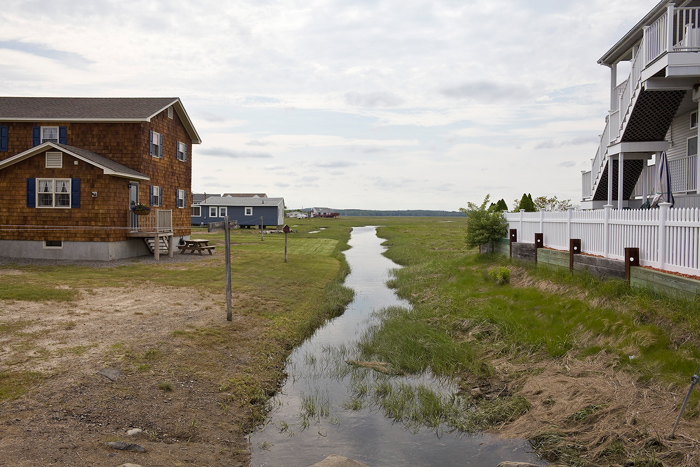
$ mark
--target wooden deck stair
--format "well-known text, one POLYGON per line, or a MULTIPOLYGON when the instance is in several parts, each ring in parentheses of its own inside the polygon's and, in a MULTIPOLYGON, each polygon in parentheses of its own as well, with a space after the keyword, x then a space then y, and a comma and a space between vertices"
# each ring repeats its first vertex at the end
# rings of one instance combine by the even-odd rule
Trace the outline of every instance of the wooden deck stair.
MULTIPOLYGON (((159 250, 160 254, 168 255, 169 251, 169 246, 168 242, 171 237, 159 237, 159 250)), ((154 248, 155 242, 154 238, 150 237, 144 237, 144 241, 148 247, 152 254, 156 253, 154 248)))

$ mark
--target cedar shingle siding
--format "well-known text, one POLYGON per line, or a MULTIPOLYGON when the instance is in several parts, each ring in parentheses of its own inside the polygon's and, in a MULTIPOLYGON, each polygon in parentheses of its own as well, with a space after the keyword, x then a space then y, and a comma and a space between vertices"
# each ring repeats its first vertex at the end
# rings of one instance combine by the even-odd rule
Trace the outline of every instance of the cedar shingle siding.
MULTIPOLYGON (((6 226, 36 226, 38 230, 0 228, 0 240, 122 241, 126 240, 129 215, 129 181, 139 182, 139 202, 149 204, 151 185, 162 187, 162 209, 171 209, 173 214, 173 235, 178 236, 190 235, 192 144, 201 142, 190 121, 181 121, 179 111, 184 112, 178 99, 62 99, 40 98, 0 98, 0 185, 4 199, 0 206, 0 217, 6 226), (80 207, 68 209, 28 207, 27 178, 80 179, 80 207), (30 150, 35 146, 34 128, 43 126, 62 126, 61 137, 65 137, 64 150, 72 149, 77 155, 87 157, 89 162, 63 152, 61 168, 45 168, 47 150, 2 166, 3 161, 30 150), (152 130, 163 135, 163 158, 149 156, 149 135, 152 130), (177 141, 187 144, 188 155, 185 161, 176 160, 177 141), (186 191, 187 198, 185 208, 177 208, 177 189, 186 191), (105 174, 100 164, 110 169, 117 166, 120 176, 105 174), (168 105, 177 106, 172 118, 168 117, 168 105), (50 235, 39 226, 65 227, 51 230, 50 235), (120 118, 134 121, 99 121, 120 118), (31 120, 34 114, 46 119, 31 120), (88 122, 78 121, 86 118, 97 120, 88 122), (61 104, 66 106, 62 115, 61 104), (153 108, 164 110, 154 113, 153 108)), ((59 152, 54 147, 47 152, 59 152)))

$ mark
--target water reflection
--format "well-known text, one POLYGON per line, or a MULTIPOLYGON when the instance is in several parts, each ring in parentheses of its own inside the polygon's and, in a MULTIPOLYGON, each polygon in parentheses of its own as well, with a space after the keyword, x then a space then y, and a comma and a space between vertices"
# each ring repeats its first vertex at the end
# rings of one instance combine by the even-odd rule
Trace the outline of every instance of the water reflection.
POLYGON ((273 401, 274 406, 264 427, 250 436, 253 466, 307 467, 333 454, 354 458, 372 467, 452 465, 469 466, 494 466, 505 460, 539 463, 535 455, 527 453, 528 444, 521 440, 499 440, 491 435, 463 436, 391 421, 372 401, 372 389, 386 383, 395 388, 410 384, 411 388, 423 386, 437 392, 439 397, 452 397, 456 389, 449 381, 438 381, 429 375, 410 377, 396 377, 347 363, 355 358, 355 344, 365 331, 379 319, 373 311, 396 306, 409 308, 409 303, 398 298, 385 284, 396 265, 381 254, 384 250, 374 227, 354 228, 350 241, 351 248, 345 254, 352 271, 345 284, 355 290, 355 298, 343 315, 326 324, 292 353, 287 364, 287 381, 273 401))

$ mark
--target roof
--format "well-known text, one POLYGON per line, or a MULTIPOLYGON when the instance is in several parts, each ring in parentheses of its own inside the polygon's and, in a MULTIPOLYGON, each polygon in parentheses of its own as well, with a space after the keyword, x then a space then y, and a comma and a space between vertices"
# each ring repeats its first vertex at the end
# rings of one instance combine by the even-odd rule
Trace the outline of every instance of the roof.
POLYGON ((264 193, 224 193, 223 196, 226 197, 237 197, 252 198, 256 197, 263 198, 267 198, 267 195, 264 193))
POLYGON ((82 122, 148 122, 155 116, 169 107, 173 107, 195 144, 200 144, 201 140, 179 98, 175 97, 163 98, 125 98, 27 97, 0 97, 0 121, 16 121, 69 122, 73 121, 82 122))
POLYGON ((284 198, 257 198, 251 197, 247 198, 239 197, 209 197, 199 204, 204 205, 228 206, 241 207, 270 206, 277 206, 281 205, 284 206, 284 198))
POLYGON ((103 170, 104 174, 133 179, 149 180, 149 176, 123 165, 95 152, 67 145, 54 143, 50 142, 46 142, 7 159, 0 161, 0 170, 53 148, 84 161, 103 170))

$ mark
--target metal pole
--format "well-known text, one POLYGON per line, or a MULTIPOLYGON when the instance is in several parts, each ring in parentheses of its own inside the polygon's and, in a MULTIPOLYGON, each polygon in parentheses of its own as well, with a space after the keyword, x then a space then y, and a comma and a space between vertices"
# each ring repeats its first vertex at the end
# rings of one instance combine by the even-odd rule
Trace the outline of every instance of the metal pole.
POLYGON ((263 234, 263 230, 264 226, 263 222, 264 220, 262 215, 261 217, 261 224, 260 228, 261 232, 261 241, 264 241, 263 234))
POLYGON ((287 263, 287 244, 288 234, 289 233, 285 232, 285 247, 284 262, 287 263))
POLYGON ((225 253, 226 275, 226 293, 227 315, 227 320, 232 322, 231 295, 231 266, 230 243, 230 236, 229 217, 225 215, 225 253))
POLYGON ((700 372, 700 362, 699 362, 694 374, 691 378, 691 385, 681 408, 677 419, 675 423, 672 431, 669 438, 673 438, 677 427, 679 423, 683 413, 692 391, 695 385, 700 381, 700 377, 698 376, 698 372, 700 372))

